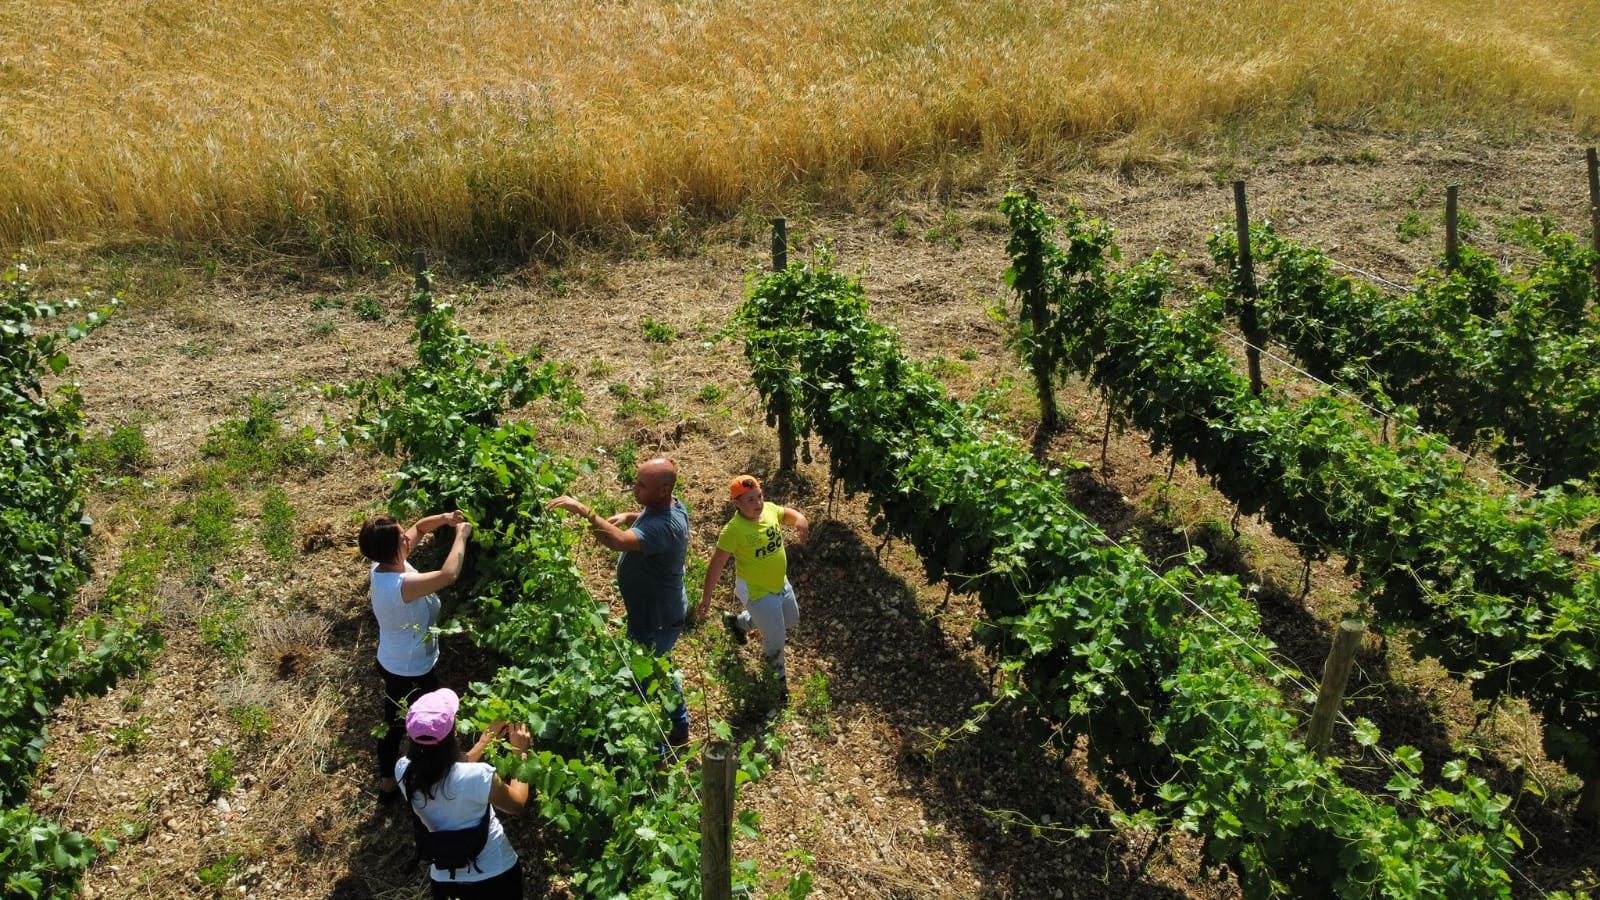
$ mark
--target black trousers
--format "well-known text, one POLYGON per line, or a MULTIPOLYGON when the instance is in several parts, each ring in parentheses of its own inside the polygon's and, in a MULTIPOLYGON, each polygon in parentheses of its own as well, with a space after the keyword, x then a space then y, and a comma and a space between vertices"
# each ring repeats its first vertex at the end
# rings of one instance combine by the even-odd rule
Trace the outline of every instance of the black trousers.
POLYGON ((377 764, 380 779, 393 778, 396 763, 399 757, 402 739, 405 735, 404 724, 404 708, 417 698, 438 688, 438 680, 433 670, 418 676, 395 675, 379 664, 377 668, 384 682, 384 717, 386 729, 379 743, 377 764))

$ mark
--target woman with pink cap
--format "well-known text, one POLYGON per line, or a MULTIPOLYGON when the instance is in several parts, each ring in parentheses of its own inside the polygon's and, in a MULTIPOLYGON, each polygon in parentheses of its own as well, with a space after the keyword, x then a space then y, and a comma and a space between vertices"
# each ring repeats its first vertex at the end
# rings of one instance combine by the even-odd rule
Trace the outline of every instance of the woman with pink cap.
POLYGON ((411 742, 406 756, 399 758, 394 771, 400 791, 426 830, 418 830, 418 855, 430 861, 431 897, 459 900, 519 900, 523 896, 521 863, 496 815, 496 809, 513 815, 525 808, 529 786, 520 780, 502 781, 493 766, 479 761, 490 744, 503 734, 515 752, 525 757, 530 743, 530 730, 523 724, 493 723, 465 754, 460 747, 456 726, 459 698, 447 687, 419 697, 409 708, 404 722, 411 742))

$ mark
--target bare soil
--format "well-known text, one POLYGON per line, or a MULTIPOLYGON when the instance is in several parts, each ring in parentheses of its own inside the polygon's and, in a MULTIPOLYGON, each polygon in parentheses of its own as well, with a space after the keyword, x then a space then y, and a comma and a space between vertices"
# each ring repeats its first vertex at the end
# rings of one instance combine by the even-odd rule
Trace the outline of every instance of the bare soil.
MULTIPOLYGON (((767 872, 809 869, 819 897, 1228 898, 1240 894, 1231 875, 1203 867, 1194 840, 1109 829, 1104 798, 1075 748, 1058 746, 1020 711, 1002 708, 961 730, 994 687, 993 661, 969 639, 978 605, 921 582, 918 563, 902 545, 881 545, 859 498, 830 495, 824 453, 795 476, 773 479, 768 494, 812 517, 812 542, 791 557, 803 618, 788 647, 794 702, 775 720, 750 682, 759 665, 754 646, 736 650, 716 625, 689 632, 676 655, 692 693, 696 740, 710 719, 728 719, 742 738, 772 728, 788 742, 770 776, 743 789, 737 804, 760 813, 762 838, 735 848, 767 872)), ((181 572, 167 573, 159 598, 168 645, 146 676, 58 710, 34 802, 70 826, 124 837, 86 876, 84 897, 425 897, 423 874, 410 871, 407 824, 374 804, 373 754, 380 685, 371 667, 375 640, 354 531, 385 495, 393 460, 329 445, 323 464, 294 472, 287 482, 302 552, 288 565, 269 561, 254 537, 260 489, 239 490, 243 544, 221 574, 245 604, 249 651, 230 659, 204 640, 200 623, 218 610, 181 572), (236 754, 236 786, 218 793, 205 784, 208 757, 224 747, 236 754), (227 711, 251 703, 267 710, 269 734, 250 738, 227 711), (203 884, 202 870, 234 855, 220 886, 203 884)), ((594 424, 545 427, 551 446, 602 461, 576 492, 627 504, 612 458, 626 445, 677 459, 694 520, 693 554, 704 560, 728 514, 722 487, 737 472, 773 475, 777 457, 737 342, 717 335, 741 299, 746 276, 769 265, 766 237, 730 225, 675 253, 659 242, 632 256, 589 254, 472 281, 441 277, 471 333, 570 363, 594 424), (647 340, 646 318, 672 326, 674 341, 647 340)), ((155 297, 136 297, 73 354, 93 429, 140 423, 154 452, 141 487, 96 493, 98 575, 82 601, 93 605, 129 533, 146 516, 161 522, 192 487, 207 429, 241 413, 244 396, 275 395, 294 427, 342 421, 348 409, 318 389, 408 365, 407 282, 278 265, 186 272, 155 297), (380 302, 383 321, 363 321, 353 312, 360 296, 380 302)), ((1302 148, 1268 159, 1227 163, 1193 156, 1152 168, 1075 172, 1040 190, 1055 205, 1071 197, 1118 226, 1127 259, 1160 249, 1189 254, 1185 269, 1203 270, 1205 235, 1233 214, 1229 178, 1248 178, 1252 213, 1354 265, 1402 282, 1441 251, 1443 229, 1402 244, 1395 229, 1409 213, 1437 223, 1447 182, 1459 182, 1483 243, 1513 261, 1523 251, 1495 239, 1496 223, 1547 214, 1568 230, 1586 233, 1582 151, 1553 140, 1490 148, 1470 134, 1402 137, 1351 133, 1310 135, 1302 148)), ((859 270, 877 315, 899 327, 911 355, 933 361, 956 394, 997 391, 1025 442, 1036 405, 991 308, 1007 303, 1000 185, 991 194, 895 202, 851 215, 790 219, 795 253, 827 241, 843 267, 859 270)), ((1214 565, 1256 586, 1280 660, 1315 680, 1335 622, 1358 606, 1338 560, 1314 565, 1303 597, 1299 557, 1254 521, 1230 530, 1231 508, 1191 473, 1152 456, 1140 435, 1112 433, 1101 464, 1102 413, 1093 394, 1074 384, 1062 392, 1068 426, 1048 444, 1054 458, 1093 464, 1069 477, 1075 500, 1111 534, 1165 561, 1200 543, 1214 565)), ((1362 655, 1352 713, 1378 721, 1387 743, 1420 746, 1431 768, 1460 753, 1516 801, 1529 840, 1515 889, 1525 897, 1594 877, 1596 836, 1569 818, 1573 781, 1541 757, 1536 721, 1512 707, 1478 725, 1467 690, 1391 642, 1386 657, 1373 639, 1362 655)), ((510 826, 528 867, 528 896, 566 896, 563 867, 532 815, 510 826)), ((495 664, 448 640, 440 674, 459 689, 495 664)), ((612 599, 609 555, 587 544, 581 559, 596 595, 612 599)), ((1351 757, 1350 778, 1380 786, 1387 777, 1375 759, 1351 757)), ((60 282, 102 271, 89 263, 60 282)))

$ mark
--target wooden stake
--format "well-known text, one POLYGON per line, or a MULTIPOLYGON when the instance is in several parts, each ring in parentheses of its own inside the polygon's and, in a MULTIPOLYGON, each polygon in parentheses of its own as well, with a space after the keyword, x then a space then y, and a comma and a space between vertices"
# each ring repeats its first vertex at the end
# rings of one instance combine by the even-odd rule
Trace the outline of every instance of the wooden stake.
POLYGON ((1446 251, 1445 255, 1446 267, 1453 270, 1459 265, 1458 202, 1458 185, 1449 185, 1447 189, 1447 196, 1445 216, 1446 238, 1446 251))
POLYGON ((415 249, 412 255, 412 267, 416 291, 427 291, 430 287, 426 269, 426 252, 421 249, 415 249))
POLYGON ((1245 181, 1233 181, 1233 187, 1236 211, 1236 230, 1239 249, 1239 272, 1237 290, 1241 298, 1241 328, 1247 344, 1246 353, 1251 389, 1258 396, 1263 390, 1259 348, 1262 342, 1258 327, 1256 301, 1257 295, 1253 272, 1253 262, 1251 253, 1245 181))
POLYGON ((421 249, 414 249, 412 256, 411 265, 413 274, 416 296, 414 300, 418 314, 430 311, 432 305, 431 282, 427 272, 427 263, 426 252, 421 249))
POLYGON ((703 752, 701 790, 701 879, 703 900, 732 900, 731 848, 731 826, 734 805, 733 746, 729 741, 715 740, 707 743, 703 752))
MULTIPOLYGON (((1597 158, 1597 148, 1591 147, 1586 150, 1592 239, 1597 255, 1600 255, 1600 158, 1597 158)), ((1594 275, 1597 290, 1600 290, 1600 261, 1597 261, 1594 275)), ((1600 798, 1597 798, 1597 805, 1600 805, 1600 798)))
MULTIPOLYGON (((786 391, 773 397, 774 414, 777 421, 779 444, 779 472, 794 472, 797 466, 796 440, 793 422, 793 400, 786 391)), ((772 231, 772 272, 784 272, 787 267, 787 241, 786 218, 779 217, 771 219, 772 231)))
POLYGON ((1330 743, 1334 724, 1342 704, 1349 676, 1365 626, 1360 621, 1346 620, 1341 622, 1326 662, 1316 704, 1307 731, 1307 746, 1319 756, 1325 756, 1330 743))
POLYGON ((771 246, 772 252, 772 271, 777 272, 784 271, 787 267, 787 242, 786 219, 781 217, 771 219, 771 224, 773 229, 771 246))

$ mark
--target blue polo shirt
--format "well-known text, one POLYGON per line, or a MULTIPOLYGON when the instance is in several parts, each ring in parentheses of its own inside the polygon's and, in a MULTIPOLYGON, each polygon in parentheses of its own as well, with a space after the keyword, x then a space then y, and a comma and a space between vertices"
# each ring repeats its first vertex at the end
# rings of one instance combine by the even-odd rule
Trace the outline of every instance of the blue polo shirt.
POLYGON ((620 553, 617 568, 617 579, 631 629, 651 630, 684 624, 687 607, 684 579, 689 540, 689 522, 687 508, 675 496, 670 505, 659 509, 644 509, 629 530, 640 538, 641 551, 620 553))

